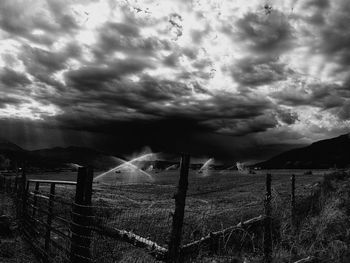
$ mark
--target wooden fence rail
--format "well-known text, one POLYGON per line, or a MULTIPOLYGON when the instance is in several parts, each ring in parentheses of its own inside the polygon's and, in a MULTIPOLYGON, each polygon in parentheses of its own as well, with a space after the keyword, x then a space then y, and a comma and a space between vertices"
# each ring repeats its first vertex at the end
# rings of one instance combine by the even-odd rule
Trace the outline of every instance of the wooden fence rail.
POLYGON ((185 245, 181 248, 181 254, 186 255, 194 253, 198 253, 198 252, 202 247, 209 246, 216 240, 221 237, 223 237, 234 232, 235 231, 243 229, 245 230, 249 228, 258 224, 262 224, 265 220, 267 218, 263 215, 260 215, 260 216, 247 220, 236 225, 222 230, 221 231, 213 232, 204 237, 200 239, 185 245))
POLYGON ((159 245, 159 244, 148 239, 138 235, 130 231, 115 229, 117 228, 113 228, 102 226, 97 226, 93 228, 94 231, 102 235, 110 237, 127 243, 131 244, 136 247, 146 249, 147 253, 151 255, 158 260, 166 260, 168 257, 168 249, 159 245))
POLYGON ((296 261, 293 263, 309 263, 314 262, 315 258, 313 256, 309 256, 307 257, 296 261))

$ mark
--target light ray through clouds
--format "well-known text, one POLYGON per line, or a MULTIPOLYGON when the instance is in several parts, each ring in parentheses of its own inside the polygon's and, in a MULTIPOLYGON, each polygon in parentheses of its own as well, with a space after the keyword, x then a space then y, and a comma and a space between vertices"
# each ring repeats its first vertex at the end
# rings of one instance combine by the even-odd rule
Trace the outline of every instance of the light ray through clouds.
POLYGON ((172 1, 168 0, 131 1, 35 1, 5 0, 0 2, 0 118, 39 122, 61 129, 67 129, 104 132, 102 127, 114 127, 116 122, 146 123, 173 119, 191 121, 197 129, 237 136, 248 136, 264 143, 270 143, 261 139, 277 136, 283 141, 288 139, 284 134, 295 134, 295 143, 308 142, 349 130, 350 34, 344 25, 349 22, 350 5, 348 1, 312 0, 256 0, 252 1, 238 0, 229 1, 213 0, 172 1))

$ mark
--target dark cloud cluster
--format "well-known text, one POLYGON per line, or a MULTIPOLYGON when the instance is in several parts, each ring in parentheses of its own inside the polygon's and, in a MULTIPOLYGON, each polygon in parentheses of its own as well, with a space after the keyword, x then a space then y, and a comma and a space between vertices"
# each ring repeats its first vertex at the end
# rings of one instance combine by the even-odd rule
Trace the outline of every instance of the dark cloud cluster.
POLYGON ((136 74, 140 72, 146 68, 153 68, 152 64, 142 59, 130 58, 121 60, 117 60, 107 66, 95 66, 83 67, 79 69, 72 71, 67 72, 66 76, 66 81, 68 85, 84 90, 91 89, 102 89, 104 83, 110 82, 114 80, 119 80, 125 76, 131 74, 136 74))
POLYGON ((276 118, 271 114, 267 114, 263 115, 260 115, 256 117, 244 118, 239 120, 231 118, 223 119, 216 119, 205 122, 211 130, 214 130, 222 134, 224 134, 236 136, 240 136, 262 132, 266 131, 270 128, 276 127, 278 123, 276 118))
POLYGON ((15 106, 16 106, 23 103, 24 102, 26 102, 26 99, 21 98, 17 98, 9 96, 3 95, 0 99, 0 109, 3 108, 5 108, 10 105, 15 106))
POLYGON ((292 70, 287 69, 286 65, 280 62, 276 59, 266 58, 261 58, 249 57, 237 61, 232 70, 232 75, 237 82, 243 85, 252 86, 257 86, 269 84, 273 82, 280 81, 285 79, 292 74, 292 70))
POLYGON ((275 92, 271 95, 275 98, 278 99, 280 104, 291 106, 313 106, 321 108, 323 110, 329 110, 329 109, 342 107, 344 103, 350 98, 348 92, 344 91, 344 86, 334 84, 330 84, 322 83, 317 84, 295 83, 295 85, 293 86, 284 87, 281 91, 275 92))
POLYGON ((248 47, 249 55, 235 62, 231 69, 231 73, 236 82, 244 86, 251 86, 251 87, 271 84, 277 81, 281 81, 292 75, 293 71, 286 65, 279 61, 279 56, 283 54, 293 47, 293 29, 285 14, 273 9, 273 12, 267 14, 252 12, 247 13, 240 19, 236 23, 235 33, 232 28, 231 31, 223 30, 232 36, 234 42, 241 43, 248 47))
POLYGON ((350 66, 350 33, 347 29, 350 22, 350 16, 349 18, 350 8, 350 3, 346 1, 341 1, 338 12, 321 31, 322 40, 320 43, 320 50, 323 54, 327 54, 329 58, 336 61, 342 65, 350 66))
POLYGON ((306 7, 316 7, 320 9, 326 9, 330 7, 330 4, 329 0, 308 0, 310 1, 306 1, 306 7))
POLYGON ((350 8, 349 2, 345 0, 335 1, 323 0, 317 1, 312 0, 304 2, 306 3, 302 6, 308 11, 309 15, 296 15, 297 19, 302 19, 307 23, 308 27, 305 27, 305 34, 310 37, 310 51, 319 55, 326 56, 329 61, 337 62, 338 66, 337 70, 344 71, 350 66, 350 53, 349 49, 350 39, 350 35, 347 29, 350 20, 349 16, 350 8))
POLYGON ((112 23, 108 22, 103 25, 99 31, 98 39, 97 44, 94 48, 93 52, 97 58, 104 60, 108 58, 111 53, 116 52, 122 52, 130 56, 149 57, 155 56, 155 54, 161 50, 170 50, 171 45, 169 41, 164 40, 154 37, 143 37, 139 35, 139 27, 133 24, 119 23, 112 23))
POLYGON ((8 89, 12 89, 12 91, 17 88, 22 88, 27 85, 31 84, 31 82, 25 74, 18 72, 6 67, 0 69, 0 82, 2 83, 2 87, 8 89))
POLYGON ((350 100, 347 100, 342 107, 338 108, 339 109, 335 112, 340 119, 343 120, 349 120, 350 118, 350 100))
POLYGON ((20 56, 19 56, 26 69, 26 71, 34 77, 36 81, 40 83, 44 83, 48 85, 60 89, 62 85, 54 79, 52 75, 53 74, 58 71, 66 69, 67 65, 67 61, 72 58, 78 58, 80 55, 80 48, 72 42, 66 46, 63 50, 57 51, 49 51, 41 48, 33 47, 26 45, 23 46, 20 56))
MULTIPOLYGON (((109 70, 104 71, 80 69, 66 74, 66 81, 70 88, 55 98, 51 98, 51 102, 63 109, 65 113, 55 118, 56 124, 66 128, 81 130, 87 130, 112 133, 119 129, 120 121, 123 120, 123 126, 128 127, 127 122, 146 126, 147 121, 151 121, 152 125, 162 130, 167 128, 161 128, 155 123, 161 123, 165 120, 177 120, 178 123, 190 124, 198 130, 227 133, 235 135, 266 130, 278 124, 276 118, 265 118, 265 113, 274 107, 268 99, 254 95, 225 93, 218 92, 209 94, 199 86, 191 87, 178 81, 173 81, 156 79, 149 76, 144 76, 137 82, 133 82, 126 79, 117 79, 109 70), (204 94, 209 96, 204 102, 195 98, 196 94, 204 94)), ((184 128, 182 124, 176 127, 178 131, 184 128)))
POLYGON ((276 10, 269 15, 249 12, 242 18, 237 21, 237 34, 231 34, 234 32, 226 32, 233 35, 234 41, 244 41, 254 52, 266 54, 277 54, 291 48, 292 33, 293 31, 291 26, 285 14, 276 10))
MULTIPOLYGON (((29 109, 43 117, 38 123, 51 130, 56 127, 78 131, 108 134, 126 138, 133 149, 148 143, 161 147, 168 147, 165 142, 174 136, 173 145, 200 136, 207 138, 216 133, 253 139, 254 135, 267 134, 266 138, 273 140, 274 131, 300 122, 302 118, 294 109, 303 106, 315 107, 321 112, 330 112, 340 120, 349 120, 350 100, 349 83, 313 81, 305 81, 283 56, 288 57, 288 53, 302 43, 296 39, 295 21, 309 25, 302 36, 307 38, 311 54, 325 56, 337 65, 336 73, 346 74, 350 65, 350 34, 348 30, 350 7, 345 0, 335 3, 325 0, 307 0, 303 6, 309 15, 288 15, 274 8, 269 13, 248 11, 235 21, 223 21, 217 33, 223 35, 236 47, 244 51, 240 58, 225 62, 225 66, 216 61, 217 57, 200 46, 208 40, 207 36, 218 29, 207 22, 204 15, 200 17, 203 28, 186 30, 185 15, 173 12, 160 18, 152 16, 149 10, 115 3, 113 8, 119 8, 122 14, 118 21, 108 21, 98 25, 94 32, 95 41, 89 45, 74 40, 76 33, 83 25, 79 24, 79 15, 74 16, 67 1, 46 1, 44 5, 25 12, 29 5, 18 6, 8 0, 0 3, 0 29, 9 37, 20 40, 19 54, 5 56, 6 65, 0 69, 1 98, 0 109, 25 103, 27 97, 45 106, 52 105, 60 110, 60 114, 45 115, 45 110, 40 107, 29 109), (206 86, 219 68, 238 87, 224 87, 227 89, 216 89, 216 83, 206 86), (178 42, 186 32, 192 42, 182 46, 178 42), (172 70, 171 76, 153 71, 172 70), (325 17, 331 8, 338 16, 325 17), (64 42, 54 48, 53 44, 62 38, 64 42), (26 72, 14 70, 18 63, 26 72), (146 34, 144 29, 153 29, 153 34, 146 34), (272 92, 266 90, 272 86, 277 88, 272 92)), ((296 132, 280 130, 275 137, 299 140, 301 135, 296 132)))
POLYGON ((50 1, 44 2, 20 1, 22 2, 5 0, 1 2, 0 15, 0 28, 9 34, 9 37, 13 38, 15 37, 24 38, 39 44, 52 45, 56 40, 58 36, 63 35, 72 34, 79 27, 72 14, 71 10, 68 9, 66 4, 62 1, 50 1), (35 34, 35 30, 42 30, 45 34, 35 34))

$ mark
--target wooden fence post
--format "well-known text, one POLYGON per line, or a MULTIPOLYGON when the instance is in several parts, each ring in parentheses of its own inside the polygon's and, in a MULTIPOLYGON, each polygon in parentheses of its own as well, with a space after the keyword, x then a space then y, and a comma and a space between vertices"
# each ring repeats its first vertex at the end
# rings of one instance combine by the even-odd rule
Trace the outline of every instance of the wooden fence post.
POLYGON ((292 174, 291 179, 291 228, 292 232, 295 226, 295 176, 296 175, 292 174))
POLYGON ((14 187, 13 191, 16 195, 18 191, 18 174, 16 171, 16 174, 14 182, 14 187))
POLYGON ((6 183, 5 176, 3 175, 1 175, 1 187, 4 193, 5 191, 6 193, 6 183))
POLYGON ((38 200, 37 195, 39 194, 39 190, 40 184, 39 182, 36 182, 35 185, 34 195, 33 200, 34 198, 33 203, 33 207, 32 216, 34 219, 38 205, 37 204, 38 200))
POLYGON ((13 193, 17 193, 18 181, 18 169, 17 160, 15 163, 15 175, 14 186, 13 193))
POLYGON ((48 254, 50 253, 50 246, 51 230, 52 218, 53 210, 53 206, 55 191, 55 183, 51 183, 50 188, 49 203, 47 219, 47 223, 45 239, 45 249, 48 254))
POLYGON ((7 193, 11 193, 11 178, 9 177, 10 178, 6 178, 6 191, 7 193))
POLYGON ((80 167, 78 170, 77 183, 76 188, 75 201, 72 207, 71 240, 71 252, 70 258, 72 263, 83 263, 92 262, 91 257, 90 249, 91 241, 91 222, 92 218, 91 207, 92 183, 93 177, 93 172, 92 168, 88 167, 80 167))
POLYGON ((22 168, 21 191, 20 195, 21 193, 22 205, 22 210, 21 214, 22 220, 25 220, 27 207, 26 208, 27 198, 27 190, 29 190, 25 187, 28 185, 26 177, 26 173, 24 165, 22 168))
POLYGON ((264 224, 264 263, 271 263, 272 261, 272 247, 271 218, 271 174, 266 174, 266 185, 265 206, 265 214, 266 218, 264 224))
POLYGON ((189 154, 182 154, 181 159, 180 177, 177 192, 174 196, 175 202, 175 211, 173 215, 172 228, 171 233, 168 250, 168 263, 175 263, 180 262, 180 249, 182 234, 183 223, 185 206, 186 196, 188 185, 188 177, 190 161, 190 157, 189 154))
POLYGON ((0 190, 3 190, 3 175, 0 174, 0 190))

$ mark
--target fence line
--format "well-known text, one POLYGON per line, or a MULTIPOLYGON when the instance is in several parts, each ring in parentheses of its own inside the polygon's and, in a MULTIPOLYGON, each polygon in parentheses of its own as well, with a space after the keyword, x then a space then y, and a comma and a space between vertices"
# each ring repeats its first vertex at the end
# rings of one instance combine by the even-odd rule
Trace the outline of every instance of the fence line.
MULTIPOLYGON (((92 246, 98 245, 99 239, 93 239, 96 234, 104 238, 110 238, 115 241, 126 243, 134 247, 140 248, 157 260, 169 262, 183 262, 185 256, 196 254, 204 247, 215 252, 218 248, 219 239, 226 239, 226 243, 233 237, 232 233, 239 230, 248 231, 254 231, 255 226, 263 226, 263 240, 264 262, 268 263, 272 262, 272 249, 271 180, 271 174, 266 175, 265 187, 266 191, 264 204, 265 214, 250 219, 233 226, 228 227, 219 231, 215 231, 192 242, 182 245, 182 238, 188 182, 188 176, 190 159, 189 155, 183 154, 181 162, 180 177, 177 192, 174 196, 175 202, 175 209, 172 218, 172 226, 168 246, 159 243, 132 230, 122 229, 113 226, 109 226, 103 221, 109 219, 104 215, 98 213, 98 209, 110 210, 113 206, 92 204, 92 186, 93 172, 91 168, 85 167, 78 168, 77 182, 52 180, 40 180, 26 179, 25 169, 21 176, 0 176, 0 189, 16 196, 17 208, 17 214, 23 223, 21 229, 25 238, 46 262, 58 262, 80 263, 101 262, 94 257, 92 246)), ((295 174, 291 178, 290 208, 291 212, 291 226, 294 226, 295 194, 295 174)))

